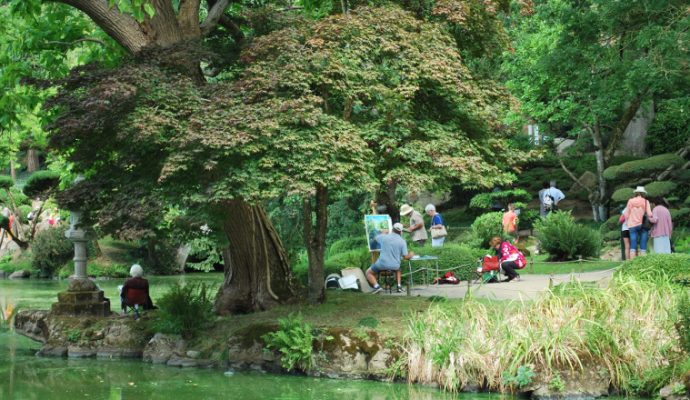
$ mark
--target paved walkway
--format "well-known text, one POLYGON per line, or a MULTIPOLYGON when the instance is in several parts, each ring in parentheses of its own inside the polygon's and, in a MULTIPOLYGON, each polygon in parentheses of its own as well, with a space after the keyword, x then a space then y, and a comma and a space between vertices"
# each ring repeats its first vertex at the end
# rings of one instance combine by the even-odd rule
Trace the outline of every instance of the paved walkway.
MULTIPOLYGON (((581 273, 545 275, 531 274, 522 274, 520 280, 501 283, 481 284, 477 283, 469 285, 465 280, 457 285, 430 285, 418 284, 412 287, 411 296, 442 296, 450 298, 461 298, 465 296, 469 288, 475 296, 485 298, 501 300, 533 299, 549 288, 550 284, 557 285, 574 279, 581 282, 593 282, 601 286, 607 285, 613 274, 613 269, 581 273)), ((383 291, 383 295, 388 295, 388 291, 383 291)), ((405 293, 392 295, 405 295, 405 293)))

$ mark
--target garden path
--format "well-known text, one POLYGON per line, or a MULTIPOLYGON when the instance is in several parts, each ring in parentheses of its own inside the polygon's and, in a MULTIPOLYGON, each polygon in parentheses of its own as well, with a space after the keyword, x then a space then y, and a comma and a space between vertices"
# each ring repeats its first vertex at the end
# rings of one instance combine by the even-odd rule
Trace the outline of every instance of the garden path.
MULTIPOLYGON (((599 286, 606 286, 613 275, 614 269, 589 272, 547 275, 531 274, 522 274, 519 281, 485 284, 476 283, 469 285, 465 280, 457 285, 427 285, 421 284, 413 286, 411 292, 411 296, 441 296, 449 298, 461 298, 465 296, 469 288, 474 296, 498 300, 524 300, 534 299, 541 293, 558 284, 567 282, 572 279, 581 282, 591 282, 599 286)), ((385 290, 382 294, 389 295, 385 290)), ((392 295, 400 296, 406 293, 392 295)))

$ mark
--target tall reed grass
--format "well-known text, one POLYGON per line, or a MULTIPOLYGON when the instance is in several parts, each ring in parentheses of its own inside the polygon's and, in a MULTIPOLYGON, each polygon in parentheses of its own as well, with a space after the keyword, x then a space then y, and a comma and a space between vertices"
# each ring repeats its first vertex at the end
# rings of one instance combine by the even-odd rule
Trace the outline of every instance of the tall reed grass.
POLYGON ((541 377, 555 376, 560 371, 593 369, 607 372, 614 387, 630 393, 658 389, 674 370, 673 365, 681 362, 683 357, 674 323, 677 318, 678 289, 665 282, 643 282, 628 276, 616 276, 606 288, 590 287, 574 282, 555 288, 535 301, 504 304, 486 304, 470 297, 459 305, 438 304, 431 306, 428 312, 410 316, 406 342, 408 378, 411 382, 436 383, 446 390, 455 391, 471 385, 502 391, 508 389, 502 377, 515 374, 520 366, 529 366, 541 377), (660 377, 650 382, 652 371, 660 377))

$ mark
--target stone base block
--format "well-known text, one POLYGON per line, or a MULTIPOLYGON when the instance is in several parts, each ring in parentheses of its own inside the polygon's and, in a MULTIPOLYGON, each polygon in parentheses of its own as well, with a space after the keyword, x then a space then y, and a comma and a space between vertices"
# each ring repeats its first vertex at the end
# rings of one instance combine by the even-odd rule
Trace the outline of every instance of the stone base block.
POLYGON ((52 304, 51 313, 57 315, 70 315, 75 316, 84 315, 105 317, 111 314, 109 299, 105 298, 102 290, 92 291, 67 291, 58 293, 58 302, 52 304))

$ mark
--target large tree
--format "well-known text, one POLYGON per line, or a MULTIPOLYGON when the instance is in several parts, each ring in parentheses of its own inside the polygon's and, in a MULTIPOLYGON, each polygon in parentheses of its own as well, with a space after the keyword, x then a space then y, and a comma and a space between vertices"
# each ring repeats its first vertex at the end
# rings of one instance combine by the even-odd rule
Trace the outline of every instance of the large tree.
POLYGON ((685 0, 650 0, 628 1, 590 0, 536 0, 534 16, 522 20, 513 30, 515 40, 513 53, 509 54, 504 65, 509 78, 508 85, 522 103, 522 118, 533 118, 545 128, 552 126, 566 127, 567 133, 574 137, 588 137, 596 156, 597 187, 589 193, 594 220, 606 220, 606 203, 610 192, 603 175, 619 145, 623 134, 643 103, 675 95, 679 88, 688 88, 688 68, 690 32, 690 11, 685 0))

